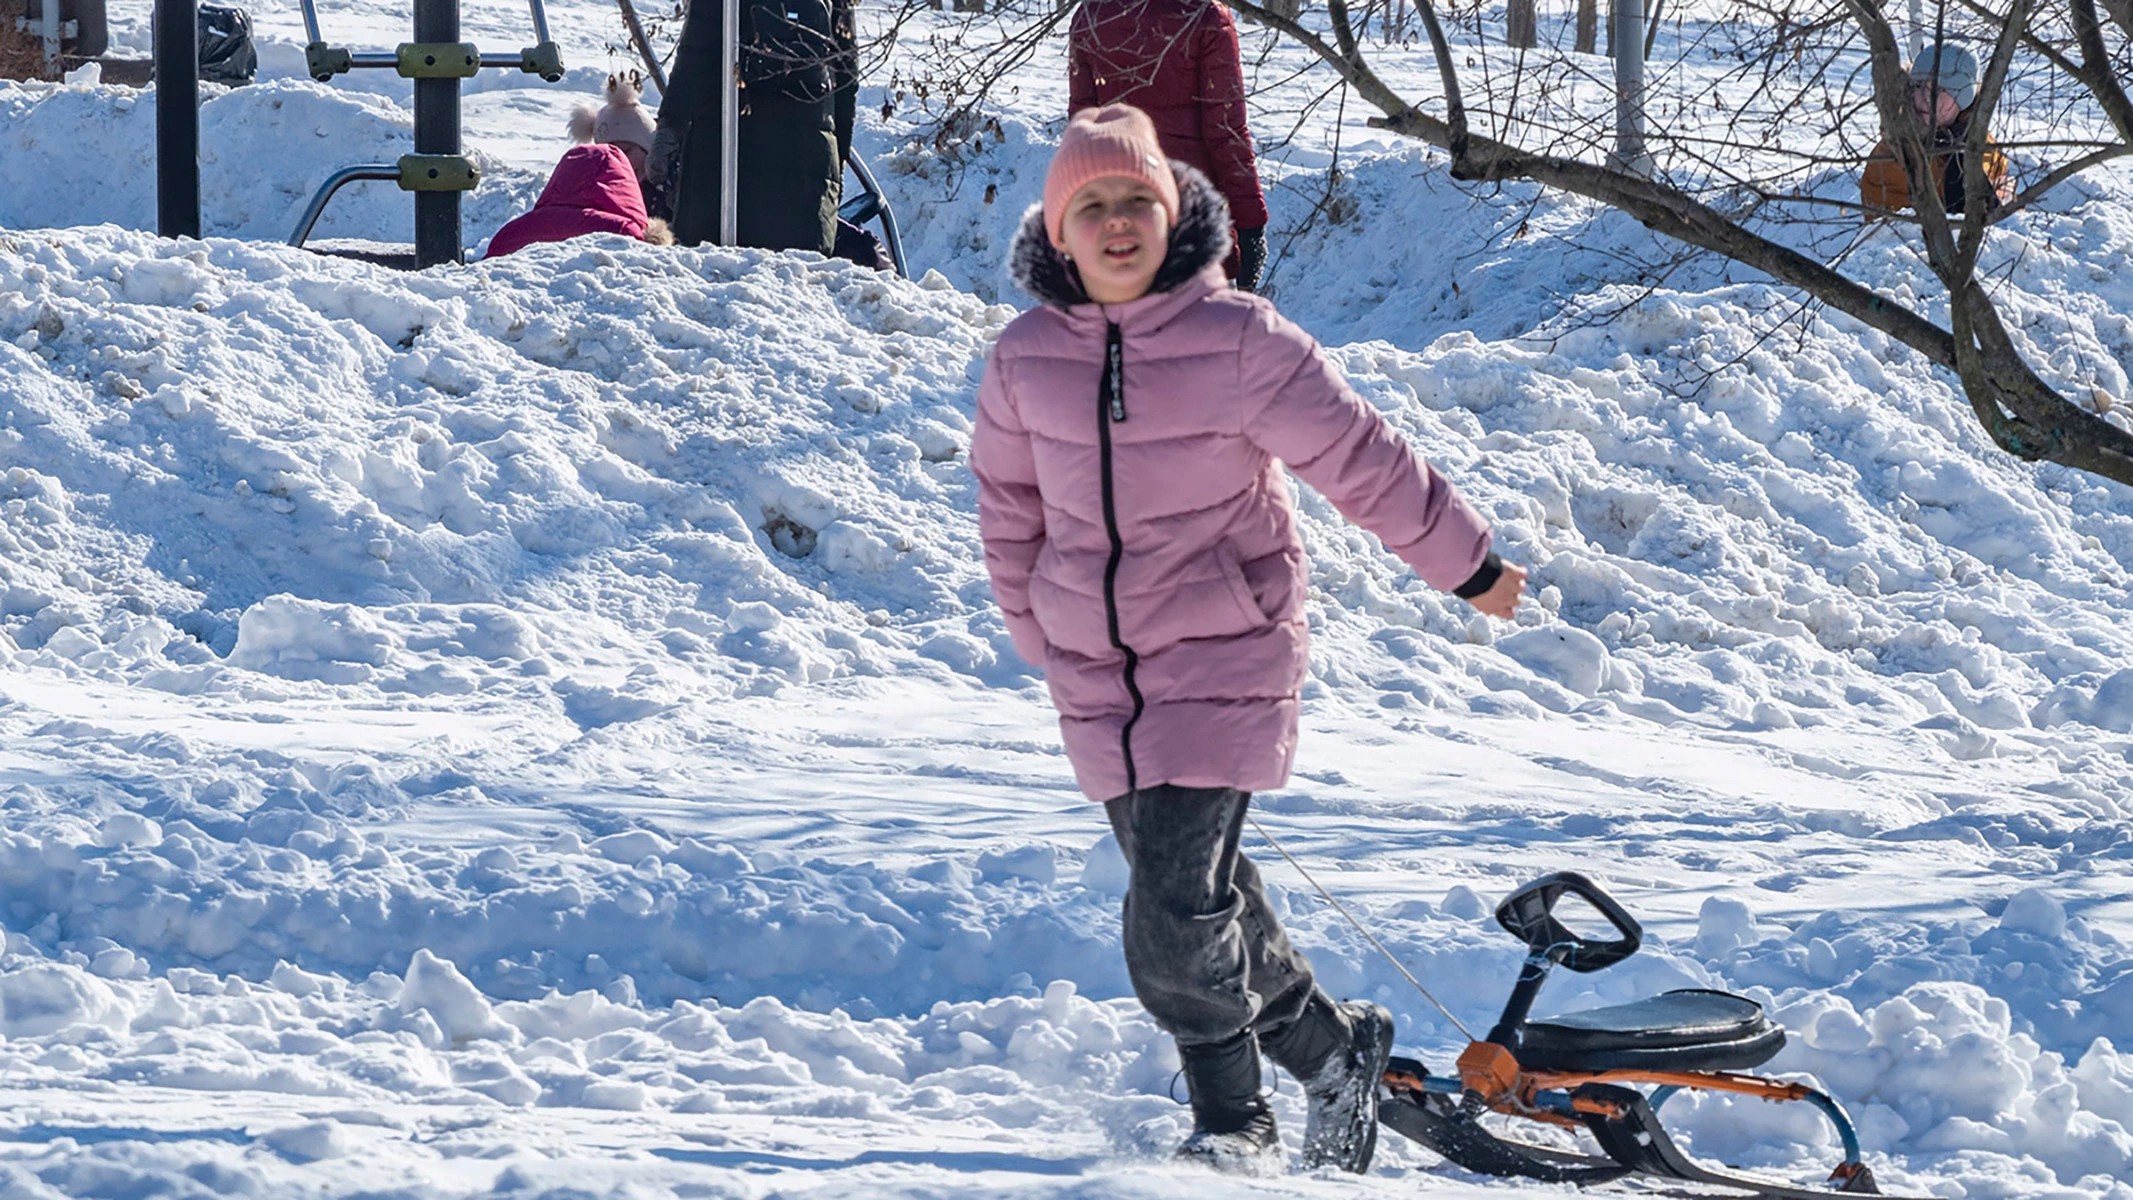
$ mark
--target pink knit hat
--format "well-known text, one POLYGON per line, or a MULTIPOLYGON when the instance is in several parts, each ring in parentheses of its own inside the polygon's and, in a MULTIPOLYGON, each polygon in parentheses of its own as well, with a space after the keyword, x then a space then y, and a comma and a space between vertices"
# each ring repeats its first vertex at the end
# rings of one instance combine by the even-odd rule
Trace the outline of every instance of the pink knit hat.
POLYGON ((1055 245, 1063 249, 1062 224, 1068 203, 1080 189, 1098 178, 1123 177, 1142 182, 1152 189, 1174 224, 1180 206, 1178 186, 1151 119, 1143 111, 1125 103, 1081 110, 1073 116, 1050 163, 1044 187, 1043 209, 1048 231, 1055 245))

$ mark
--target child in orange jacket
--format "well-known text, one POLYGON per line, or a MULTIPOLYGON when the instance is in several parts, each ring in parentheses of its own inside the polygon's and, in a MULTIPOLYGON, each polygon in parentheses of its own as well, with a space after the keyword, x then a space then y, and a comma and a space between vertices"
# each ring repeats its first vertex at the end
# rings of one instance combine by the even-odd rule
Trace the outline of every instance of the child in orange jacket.
MULTIPOLYGON (((1962 47, 1942 45, 1925 49, 1910 70, 1911 85, 1908 94, 1913 114, 1931 132, 1927 147, 1929 161, 1940 174, 1944 209, 1952 216, 1965 212, 1965 154, 1978 82, 1978 65, 1975 56, 1962 47)), ((1861 200, 1868 207, 1893 212, 1912 207, 1908 180, 1887 139, 1878 143, 1861 176, 1861 200)), ((2012 200, 2006 156, 1994 147, 1985 151, 1982 170, 1998 204, 2012 200)))

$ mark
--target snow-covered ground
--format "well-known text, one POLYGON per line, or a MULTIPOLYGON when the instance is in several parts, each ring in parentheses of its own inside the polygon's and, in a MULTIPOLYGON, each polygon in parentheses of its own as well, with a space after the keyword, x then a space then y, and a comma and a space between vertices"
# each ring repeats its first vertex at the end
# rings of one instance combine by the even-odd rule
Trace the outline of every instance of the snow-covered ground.
MULTIPOLYGON (((1114 928, 1124 865, 1067 773, 1041 683, 1010 649, 978 561, 966 436, 985 349, 1019 304, 998 268, 1013 221, 1035 197, 1063 98, 1056 54, 1024 67, 979 145, 920 151, 883 87, 863 99, 863 141, 903 213, 918 282, 806 258, 585 240, 457 270, 401 275, 277 245, 327 171, 405 151, 410 117, 390 86, 302 80, 296 8, 258 10, 266 78, 205 105, 207 243, 152 238, 153 94, 96 85, 0 85, 0 1196, 1188 1197, 1210 1185, 1160 1158, 1185 1127, 1169 1046, 1130 1000, 1114 928)), ((1688 983, 1760 997, 1793 1034, 1775 1069, 1817 1075, 1852 1109, 1886 1187, 1957 1198, 2133 1197, 2133 493, 1995 453, 1946 379, 1882 337, 1836 322, 1764 337, 1778 292, 1703 266, 1646 295, 1626 263, 1664 251, 1633 225, 1533 192, 1457 189, 1422 149, 1367 130, 1352 104, 1339 135, 1351 219, 1303 225, 1331 176, 1332 110, 1270 161, 1283 308, 1327 340, 1357 386, 1476 498, 1535 581, 1520 623, 1491 629, 1306 496, 1316 642, 1299 776, 1257 813, 1469 1025, 1491 1018, 1518 960, 1486 913, 1517 882, 1565 866, 1604 878, 1652 930, 1647 952, 1613 971, 1551 983, 1543 1008, 1616 1001, 1688 983)), ((2124 399, 2133 362, 2133 205, 2095 185, 2016 220, 1990 251, 2013 324, 2057 383, 2124 399)), ((468 98, 469 142, 489 174, 467 206, 470 245, 526 205, 561 146, 563 114, 598 89, 613 21, 591 0, 550 13, 575 70, 558 88, 495 76, 468 98)), ((1281 906, 1330 988, 1390 1004, 1407 1050, 1446 1065, 1460 1036, 1253 835, 1281 906)), ((1680 1099, 1667 1109, 1700 1154, 1816 1179, 1835 1149, 1811 1113, 1680 1099)), ((1521 1195, 1558 1190, 1476 1179, 1388 1137, 1374 1178, 1222 1182, 1224 1196, 1521 1195)), ((405 238, 407 199, 384 185, 337 200, 320 236, 405 238)), ((1899 296, 1932 293, 1900 234, 1882 230, 1853 252, 1852 269, 1899 296)), ((332 37, 399 41, 399 10, 369 1, 323 12, 332 37)), ((468 37, 515 47, 520 13, 468 12, 468 37)), ((120 9, 119 41, 145 45, 146 13, 120 9)), ((1294 1137, 1300 1092, 1283 1079, 1275 1103, 1294 1137)))

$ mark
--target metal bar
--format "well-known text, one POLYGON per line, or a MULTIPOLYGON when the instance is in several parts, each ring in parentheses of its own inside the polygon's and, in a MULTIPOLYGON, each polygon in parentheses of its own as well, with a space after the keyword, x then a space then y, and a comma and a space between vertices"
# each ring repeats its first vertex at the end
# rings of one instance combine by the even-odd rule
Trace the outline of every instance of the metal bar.
MULTIPOLYGON (((158 232, 163 236, 199 238, 201 233, 199 146, 197 0, 155 0, 154 71, 156 83, 157 191, 158 232)), ((44 0, 49 10, 56 13, 60 0, 44 0)))
POLYGON ((302 248, 331 198, 345 184, 359 180, 396 181, 400 178, 399 168, 392 164, 366 164, 341 169, 330 176, 314 196, 299 219, 288 241, 289 246, 302 248))
MULTIPOLYGON (((461 81, 456 78, 421 78, 413 81, 415 153, 423 155, 460 155, 462 150, 460 96, 461 81)), ((461 261, 461 192, 418 192, 415 196, 415 243, 418 268, 461 261)), ((422 43, 457 43, 460 39, 460 14, 458 0, 414 0, 414 41, 422 43)))
POLYGON ((1861 1163, 1861 1149, 1856 1130, 1848 1115, 1837 1101, 1826 1093, 1818 1090, 1808 1092, 1805 1099, 1820 1110, 1837 1129, 1843 1146, 1846 1166, 1861 1163))
POLYGON ((720 159, 718 166, 719 194, 719 245, 729 246, 737 245, 739 108, 738 87, 739 9, 744 0, 718 0, 721 6, 721 33, 719 43, 719 97, 720 159))
POLYGON ((871 170, 855 149, 848 152, 846 161, 868 194, 874 197, 879 207, 879 217, 886 245, 898 275, 910 278, 903 252, 897 219, 887 197, 881 190, 871 170))
POLYGON ((1793 1101, 1809 1099, 1815 1090, 1798 1082, 1774 1080, 1738 1073, 1619 1069, 1590 1072, 1536 1070, 1523 1073, 1520 1083, 1535 1089, 1572 1089, 1584 1083, 1627 1085, 1651 1084, 1747 1095, 1770 1101, 1793 1101))
POLYGON ((324 43, 314 0, 301 0, 301 10, 309 42, 314 43, 324 43))
POLYGON ((535 34, 535 44, 545 43, 551 40, 548 29, 542 0, 528 0, 531 19, 535 34))
POLYGON ((364 68, 397 70, 399 65, 398 54, 372 53, 350 54, 350 67, 355 68, 364 68))

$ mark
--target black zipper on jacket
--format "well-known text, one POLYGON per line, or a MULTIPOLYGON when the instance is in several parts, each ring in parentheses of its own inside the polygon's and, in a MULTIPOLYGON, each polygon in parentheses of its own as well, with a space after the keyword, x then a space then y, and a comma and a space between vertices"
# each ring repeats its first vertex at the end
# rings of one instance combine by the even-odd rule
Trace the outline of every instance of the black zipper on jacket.
POLYGON ((1113 480, 1113 450, 1110 426, 1127 420, 1123 385, 1122 332, 1117 322, 1107 323, 1106 353, 1099 389, 1097 414, 1099 439, 1102 512, 1110 549, 1104 576, 1104 595, 1109 641, 1124 657, 1124 684, 1132 700, 1132 711, 1121 730, 1121 749, 1126 770, 1129 796, 1138 792, 1137 772, 1132 751, 1132 732, 1146 705, 1136 679, 1138 655, 1121 637, 1115 582, 1125 549, 1117 519, 1113 480))

